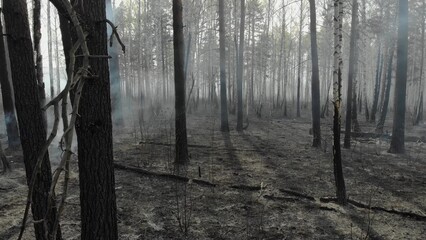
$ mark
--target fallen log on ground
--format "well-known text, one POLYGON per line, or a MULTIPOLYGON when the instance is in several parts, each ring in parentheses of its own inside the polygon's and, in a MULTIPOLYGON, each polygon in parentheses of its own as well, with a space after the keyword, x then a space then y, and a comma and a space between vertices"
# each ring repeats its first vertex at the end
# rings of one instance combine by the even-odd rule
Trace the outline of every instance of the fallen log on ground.
MULTIPOLYGON (((227 148, 210 146, 206 145, 188 144, 189 149, 190 148, 194 148, 209 149, 215 148, 215 150, 220 151, 229 151, 248 152, 256 152, 259 150, 255 149, 247 149, 227 148)), ((156 142, 148 141, 150 142, 143 141, 141 142, 139 142, 139 144, 160 146, 173 147, 176 145, 171 143, 156 142)))
POLYGON ((191 179, 187 177, 180 176, 172 174, 162 173, 153 172, 149 171, 139 168, 127 166, 115 163, 114 166, 115 169, 123 170, 132 172, 137 173, 148 176, 153 176, 165 179, 173 180, 187 183, 190 182, 205 186, 214 187, 216 186, 216 184, 203 180, 195 179, 191 179))
MULTIPOLYGON (((351 132, 351 136, 354 138, 365 138, 378 139, 391 140, 391 135, 387 133, 382 134, 371 132, 351 132)), ((409 136, 405 136, 405 141, 408 142, 419 142, 426 143, 426 137, 422 136, 423 137, 409 136)), ((345 134, 345 131, 341 131, 341 134, 345 134)))
MULTIPOLYGON (((186 177, 176 175, 172 174, 152 172, 150 171, 135 167, 126 166, 119 164, 115 163, 114 165, 115 169, 127 171, 140 174, 147 176, 152 176, 162 178, 168 180, 181 181, 179 182, 189 183, 191 182, 202 186, 213 187, 217 187, 221 185, 215 184, 208 181, 197 179, 193 179, 186 177)), ((393 209, 388 209, 381 207, 374 206, 370 206, 366 204, 352 199, 348 199, 348 203, 356 207, 364 209, 369 209, 374 211, 378 211, 385 212, 411 218, 420 221, 426 221, 426 216, 420 214, 393 209)), ((291 201, 304 199, 310 202, 316 202, 317 200, 315 197, 289 189, 277 189, 281 192, 292 196, 296 198, 281 197, 266 195, 262 196, 266 199, 275 200, 291 201)), ((243 185, 222 185, 222 187, 246 191, 259 191, 263 189, 261 186, 257 186, 243 185)), ((318 200, 324 203, 337 203, 337 198, 329 197, 323 197, 318 200)))
MULTIPOLYGON (((352 199, 348 199, 348 203, 356 207, 364 209, 369 209, 369 210, 385 212, 411 218, 421 221, 426 221, 426 216, 418 214, 412 212, 408 212, 394 209, 387 209, 382 207, 372 206, 369 205, 352 199)), ((337 203, 337 198, 333 198, 325 197, 324 198, 320 198, 320 201, 324 203, 331 203, 329 202, 337 203)))

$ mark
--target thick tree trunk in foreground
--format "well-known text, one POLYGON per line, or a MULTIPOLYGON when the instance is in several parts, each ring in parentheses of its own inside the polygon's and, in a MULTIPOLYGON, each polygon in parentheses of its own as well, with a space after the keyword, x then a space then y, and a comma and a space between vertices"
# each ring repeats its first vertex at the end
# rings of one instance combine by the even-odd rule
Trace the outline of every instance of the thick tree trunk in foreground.
POLYGON ((240 25, 239 48, 238 52, 237 83, 237 99, 238 97, 237 106, 237 131, 242 131, 243 129, 243 100, 242 91, 243 83, 244 61, 244 43, 245 21, 245 0, 241 0, 241 18, 240 25))
MULTIPOLYGON (((78 143, 78 157, 81 211, 81 240, 101 239, 110 240, 118 239, 114 170, 113 162, 112 123, 111 116, 110 79, 108 65, 108 59, 103 57, 90 59, 90 69, 94 77, 90 79, 82 79, 85 83, 81 95, 76 126, 76 131, 78 143)), ((108 40, 105 22, 106 14, 105 0, 92 0, 90 1, 82 1, 74 7, 81 19, 82 25, 88 28, 83 29, 88 32, 87 44, 90 55, 104 56, 108 55, 107 44, 108 40)), ((75 71, 81 66, 82 60, 77 59, 75 71)))
POLYGON ((174 57, 175 85, 175 127, 176 149, 175 163, 182 164, 189 162, 188 153, 186 119, 186 95, 186 84, 184 68, 184 43, 182 15, 183 7, 181 0, 173 0, 173 35, 174 57))
POLYGON ((358 52, 357 44, 358 38, 358 30, 357 32, 358 24, 358 0, 353 0, 352 7, 352 16, 351 31, 350 50, 349 65, 348 82, 346 112, 345 132, 344 143, 344 148, 350 148, 351 144, 352 120, 352 115, 353 111, 352 108, 353 102, 357 103, 355 98, 354 102, 353 96, 354 87, 356 88, 353 83, 356 81, 357 72, 358 52))
MULTIPOLYGON (((0 37, 0 79, 2 98, 3 107, 5 119, 6 129, 7 134, 8 138, 8 142, 9 148, 13 149, 19 147, 20 145, 19 133, 14 107, 14 101, 12 95, 12 89, 11 84, 9 80, 6 56, 5 42, 3 37, 0 37)), ((3 33, 3 29, 2 24, 0 18, 0 33, 4 34, 3 33)))
POLYGON ((220 55, 220 79, 221 113, 221 131, 225 132, 229 132, 228 117, 227 101, 226 84, 226 66, 225 43, 225 27, 224 4, 224 0, 219 0, 219 33, 220 55))
MULTIPOLYGON (((29 185, 32 177, 37 160, 38 155, 46 142, 46 131, 43 119, 43 114, 41 109, 36 76, 34 66, 33 50, 31 40, 26 1, 23 0, 3 1, 3 9, 6 28, 8 29, 8 42, 13 83, 16 109, 20 128, 19 127, 24 159, 27 181, 29 185)), ((46 216, 49 192, 52 180, 50 163, 48 154, 46 152, 34 186, 32 202, 32 210, 34 221, 43 220, 46 216)), ((35 231, 35 235, 37 240, 45 239, 45 236, 52 233, 54 218, 56 214, 55 203, 52 210, 51 208, 47 217, 47 224, 34 223, 35 231)), ((60 238, 60 230, 58 230, 57 237, 60 238)))
POLYGON ((313 127, 312 125, 313 133, 313 147, 320 147, 321 145, 320 117, 320 98, 319 75, 318 54, 317 41, 316 18, 316 11, 315 0, 310 0, 310 20, 311 40, 312 62, 312 90, 311 88, 312 94, 312 115, 313 127))
POLYGON ((392 153, 405 153, 405 143, 404 139, 405 135, 405 122, 406 100, 407 71, 408 47, 408 0, 400 0, 399 3, 398 35, 397 48, 397 63, 394 106, 393 126, 392 137, 389 152, 392 153))
POLYGON ((343 65, 342 58, 342 42, 343 8, 343 4, 342 0, 334 0, 334 49, 335 47, 334 56, 334 70, 333 77, 334 87, 333 91, 334 99, 334 106, 333 129, 334 138, 333 151, 334 172, 336 188, 336 193, 339 204, 345 205, 347 201, 345 185, 342 167, 342 161, 340 141, 341 115, 340 111, 341 107, 341 95, 342 69, 343 65))

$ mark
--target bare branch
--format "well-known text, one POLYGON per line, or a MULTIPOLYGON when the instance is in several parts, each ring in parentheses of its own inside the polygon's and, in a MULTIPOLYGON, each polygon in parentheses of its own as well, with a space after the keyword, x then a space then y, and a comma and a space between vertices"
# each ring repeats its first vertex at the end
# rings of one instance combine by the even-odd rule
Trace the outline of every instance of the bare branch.
POLYGON ((109 24, 111 26, 112 30, 112 32, 110 38, 110 47, 114 46, 113 45, 113 34, 117 39, 118 43, 121 45, 122 51, 124 54, 125 52, 125 46, 120 37, 117 31, 117 27, 119 26, 115 26, 110 20, 106 19, 98 22, 100 22, 100 23, 104 22, 109 24))

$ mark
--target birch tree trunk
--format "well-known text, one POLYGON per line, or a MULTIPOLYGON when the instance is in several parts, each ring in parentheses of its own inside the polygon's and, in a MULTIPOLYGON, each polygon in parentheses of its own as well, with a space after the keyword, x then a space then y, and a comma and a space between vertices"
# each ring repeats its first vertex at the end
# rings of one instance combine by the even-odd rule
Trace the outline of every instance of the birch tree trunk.
POLYGON ((342 71, 343 64, 342 57, 342 43, 343 35, 342 37, 343 14, 343 4, 342 0, 334 0, 334 65, 333 80, 334 84, 333 88, 334 106, 333 129, 334 138, 333 151, 334 172, 336 188, 336 193, 339 204, 344 205, 347 203, 345 184, 342 167, 342 161, 340 141, 341 115, 341 105, 342 71))

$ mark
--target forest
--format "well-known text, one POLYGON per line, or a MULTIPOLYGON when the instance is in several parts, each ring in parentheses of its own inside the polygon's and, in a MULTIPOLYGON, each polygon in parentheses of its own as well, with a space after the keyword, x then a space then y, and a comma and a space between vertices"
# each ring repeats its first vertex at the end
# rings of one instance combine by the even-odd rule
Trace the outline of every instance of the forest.
POLYGON ((425 49, 426 0, 60 0, 2 0, 0 11, 0 81, 1 88, 0 121, 0 239, 56 240, 181 239, 426 239, 426 188, 425 49))

